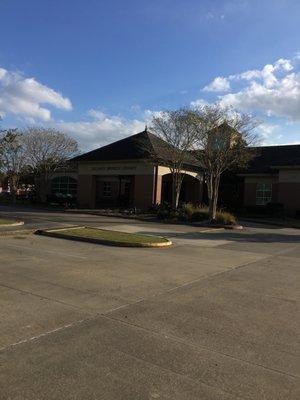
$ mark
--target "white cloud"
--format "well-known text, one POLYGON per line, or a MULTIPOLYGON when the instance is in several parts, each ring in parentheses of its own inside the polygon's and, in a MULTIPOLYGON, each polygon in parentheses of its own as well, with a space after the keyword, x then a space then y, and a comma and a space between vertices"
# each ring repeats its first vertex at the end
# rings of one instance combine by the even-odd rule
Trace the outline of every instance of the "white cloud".
POLYGON ((87 112, 88 116, 91 117, 90 120, 73 122, 59 122, 55 124, 55 127, 69 134, 78 141, 82 150, 88 150, 99 147, 133 134, 143 131, 148 120, 150 119, 151 114, 150 110, 145 112, 145 120, 139 120, 137 119, 129 120, 118 116, 108 115, 99 110, 92 109, 87 112))
MULTIPOLYGON (((233 87, 237 86, 237 90, 230 89, 230 93, 217 96, 222 106, 230 106, 243 111, 253 111, 260 112, 269 116, 284 117, 293 120, 300 120, 300 74, 298 58, 297 56, 290 60, 281 58, 273 64, 267 64, 261 69, 250 70, 237 74, 222 78, 226 82, 231 82, 233 87)), ((212 84, 221 77, 217 77, 206 89, 217 89, 217 85, 212 84)))
POLYGON ((268 143, 281 140, 283 136, 280 129, 279 125, 268 123, 264 123, 259 125, 256 129, 256 130, 258 134, 261 139, 262 145, 267 145, 268 143))
POLYGON ((266 79, 262 82, 250 81, 249 85, 237 92, 228 94, 220 98, 221 105, 230 106, 246 111, 258 111, 264 113, 269 116, 276 116, 289 118, 295 120, 300 120, 300 78, 299 74, 291 73, 276 81, 271 78, 266 79))
POLYGON ((203 88, 203 91, 212 92, 225 92, 229 90, 230 90, 230 83, 228 79, 223 77, 216 77, 211 83, 203 88))
POLYGON ((192 108, 196 108, 197 110, 198 106, 200 108, 204 106, 209 105, 209 103, 205 100, 201 98, 191 102, 190 105, 192 108))
POLYGON ((70 110, 73 108, 70 100, 54 90, 40 83, 33 78, 25 78, 20 72, 10 72, 0 67, 0 115, 13 114, 30 120, 37 119, 45 121, 49 121, 51 118, 51 111, 42 105, 48 104, 59 109, 70 110))

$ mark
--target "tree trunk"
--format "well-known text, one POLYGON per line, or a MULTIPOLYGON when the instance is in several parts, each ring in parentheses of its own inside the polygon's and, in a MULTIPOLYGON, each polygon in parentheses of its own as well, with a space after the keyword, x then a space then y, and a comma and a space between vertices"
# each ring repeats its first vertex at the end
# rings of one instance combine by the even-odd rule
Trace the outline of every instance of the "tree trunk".
POLYGON ((219 187, 220 177, 219 175, 210 175, 208 180, 207 183, 208 188, 209 208, 209 216, 211 221, 215 221, 216 219, 217 208, 219 187))
POLYGON ((172 206, 175 210, 178 208, 180 195, 182 183, 182 178, 179 173, 178 175, 177 173, 172 175, 172 206))
POLYGON ((9 179, 9 183, 11 196, 11 200, 13 204, 16 204, 16 196, 18 188, 18 181, 17 177, 13 176, 12 175, 9 179))

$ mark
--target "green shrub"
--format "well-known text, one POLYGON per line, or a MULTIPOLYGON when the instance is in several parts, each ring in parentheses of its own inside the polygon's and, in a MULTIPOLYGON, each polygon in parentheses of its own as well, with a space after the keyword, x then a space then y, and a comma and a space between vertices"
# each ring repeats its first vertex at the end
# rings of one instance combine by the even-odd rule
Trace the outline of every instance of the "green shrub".
POLYGON ((196 211, 196 207, 191 203, 186 203, 182 205, 182 213, 187 217, 185 218, 190 219, 195 212, 196 211))
MULTIPOLYGON (((183 204, 175 211, 170 204, 164 202, 159 205, 156 210, 158 219, 165 219, 178 220, 182 221, 199 222, 207 221, 210 219, 209 214, 209 210, 207 206, 195 206, 191 203, 187 203, 183 204)), ((224 225, 232 225, 236 223, 236 219, 234 215, 228 212, 218 210, 216 216, 216 223, 224 225)))
POLYGON ((191 216, 190 220, 193 222, 199 222, 204 221, 209 219, 209 213, 208 208, 204 207, 199 207, 195 209, 195 210, 191 216))
POLYGON ((164 203, 159 204, 156 209, 157 217, 159 219, 165 219, 169 218, 170 214, 172 210, 172 207, 166 202, 162 202, 164 203))
POLYGON ((221 224, 228 225, 232 225, 236 223, 236 219, 234 215, 228 212, 222 211, 217 211, 216 218, 216 222, 221 224))

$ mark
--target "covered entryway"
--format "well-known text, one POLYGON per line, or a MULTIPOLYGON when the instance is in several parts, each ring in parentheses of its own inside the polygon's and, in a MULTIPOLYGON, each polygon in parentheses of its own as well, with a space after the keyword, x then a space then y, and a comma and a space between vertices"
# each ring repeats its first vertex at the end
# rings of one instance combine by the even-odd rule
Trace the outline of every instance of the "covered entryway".
MULTIPOLYGON (((190 202, 194 204, 198 204, 202 202, 202 185, 201 181, 199 177, 195 177, 185 173, 183 179, 179 202, 183 202, 185 203, 190 202)), ((165 202, 172 203, 172 177, 171 173, 162 176, 162 185, 161 198, 161 202, 165 202)))

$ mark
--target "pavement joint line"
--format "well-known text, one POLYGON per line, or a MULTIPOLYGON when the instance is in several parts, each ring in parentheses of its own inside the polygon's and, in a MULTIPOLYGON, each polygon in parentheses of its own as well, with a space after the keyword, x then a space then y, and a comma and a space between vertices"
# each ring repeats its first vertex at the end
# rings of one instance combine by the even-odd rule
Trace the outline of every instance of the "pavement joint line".
MULTIPOLYGON (((164 371, 170 372, 175 375, 182 377, 194 383, 201 384, 211 389, 217 390, 220 392, 234 396, 234 399, 238 399, 243 400, 243 398, 236 394, 220 388, 216 386, 208 384, 208 383, 201 379, 194 379, 188 375, 172 370, 174 369, 164 367, 156 363, 144 360, 145 359, 136 356, 132 354, 127 353, 119 349, 118 350, 119 352, 130 357, 142 362, 148 365, 154 366, 164 371)), ((117 320, 115 320, 115 322, 120 322, 117 320)), ((151 332, 154 333, 155 335, 155 332, 151 332)))
POLYGON ((35 341, 39 339, 47 336, 73 327, 81 324, 88 321, 95 319, 100 314, 97 314, 93 316, 88 318, 75 321, 72 323, 67 324, 62 326, 60 326, 52 330, 44 332, 40 334, 15 342, 1 348, 0 347, 0 352, 8 350, 8 349, 16 347, 16 346, 24 344, 35 341))
MULTIPOLYGON (((46 284, 52 286, 58 287, 64 289, 70 290, 84 294, 88 294, 92 297, 96 297, 97 295, 98 294, 90 290, 83 290, 76 288, 51 282, 52 281, 38 279, 33 277, 29 277, 25 274, 12 272, 8 270, 0 270, 0 274, 13 275, 11 276, 25 278, 36 282, 46 284)), ((20 259, 21 261, 24 259, 20 259)), ((31 294, 35 295, 32 293, 31 293, 31 294)), ((18 290, 20 289, 15 289, 18 290)))
POLYGON ((41 295, 28 291, 16 288, 0 283, 0 287, 2 287, 19 292, 23 294, 26 294, 32 296, 37 297, 44 300, 47 300, 64 305, 75 308, 80 310, 84 310, 87 313, 94 315, 94 314, 90 312, 85 308, 77 306, 76 305, 61 301, 56 299, 41 295))
POLYGON ((223 356, 238 361, 251 365, 251 366, 260 367, 269 371, 271 371, 281 375, 288 376, 294 379, 300 378, 300 376, 291 374, 284 371, 269 367, 265 366, 265 365, 249 361, 242 358, 236 357, 230 354, 221 352, 205 346, 197 345, 186 340, 180 338, 171 334, 165 334, 161 332, 149 329, 137 324, 132 323, 110 316, 106 314, 100 314, 99 317, 105 318, 109 320, 133 327, 140 330, 150 333, 157 336, 162 336, 166 339, 170 339, 174 341, 194 348, 198 351, 204 350, 209 352, 223 356))
MULTIPOLYGON (((86 256, 82 256, 71 254, 54 251, 42 249, 40 248, 36 248, 33 250, 38 250, 38 251, 51 254, 60 255, 67 257, 77 258, 81 259, 85 259, 89 258, 86 256)), ((24 246, 11 244, 9 244, 4 247, 8 248, 7 247, 26 250, 31 250, 28 246, 24 246)))
MULTIPOLYGON (((226 353, 221 352, 204 346, 200 346, 175 336, 169 334, 167 335, 160 332, 143 327, 139 325, 130 323, 110 316, 107 316, 106 313, 96 313, 96 314, 88 318, 83 319, 75 321, 72 323, 66 324, 49 331, 15 342, 1 348, 0 347, 0 352, 2 352, 18 346, 24 344, 36 341, 42 338, 58 332, 66 330, 90 321, 95 321, 102 318, 135 328, 157 336, 162 336, 166 339, 170 339, 174 341, 194 348, 198 351, 204 350, 209 352, 233 359, 253 366, 260 367, 269 371, 277 373, 281 375, 288 376, 294 379, 298 379, 299 376, 287 373, 287 372, 268 367, 258 363, 254 363, 231 355, 226 353)), ((122 307, 116 307, 109 312, 116 311, 122 307)), ((136 303, 132 303, 128 305, 132 305, 136 303)))

